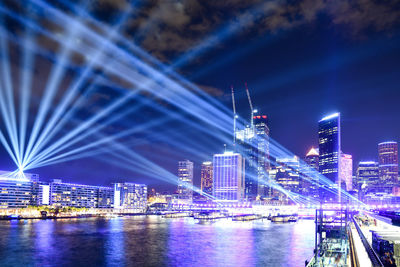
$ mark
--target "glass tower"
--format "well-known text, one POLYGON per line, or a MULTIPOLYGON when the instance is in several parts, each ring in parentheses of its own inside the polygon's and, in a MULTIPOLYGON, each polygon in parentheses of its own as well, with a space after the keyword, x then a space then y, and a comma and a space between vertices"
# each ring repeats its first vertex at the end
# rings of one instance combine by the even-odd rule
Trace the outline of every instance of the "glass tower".
POLYGON ((212 195, 213 185, 213 167, 212 162, 208 161, 204 162, 203 161, 201 168, 201 190, 202 192, 207 194, 212 195))
POLYGON ((319 121, 319 172, 331 182, 328 186, 324 185, 320 187, 320 200, 323 202, 340 202, 340 191, 338 192, 341 183, 339 177, 341 145, 340 122, 340 113, 336 113, 325 117, 319 121))
POLYGON ((358 163, 357 174, 357 188, 359 191, 359 199, 363 199, 365 194, 372 189, 378 186, 379 182, 379 165, 377 162, 373 161, 362 161, 358 163))
POLYGON ((271 188, 267 186, 268 182, 268 173, 270 168, 269 157, 269 129, 267 125, 267 115, 258 115, 253 117, 254 127, 249 126, 241 130, 235 132, 237 144, 236 145, 236 152, 240 153, 246 161, 245 168, 245 198, 249 201, 255 200, 259 196, 263 197, 271 195, 271 188))
POLYGON ((310 196, 314 198, 319 198, 319 178, 317 174, 317 173, 319 169, 319 154, 318 147, 316 150, 313 146, 306 155, 304 159, 304 160, 307 165, 303 167, 303 171, 302 171, 305 178, 301 179, 302 186, 301 187, 303 191, 304 194, 310 196))
POLYGON ((269 129, 267 123, 267 115, 261 115, 259 116, 254 116, 255 138, 254 156, 256 160, 257 164, 257 176, 258 182, 257 195, 262 197, 267 196, 272 196, 272 188, 267 186, 268 182, 268 175, 270 167, 269 154, 269 129))
POLYGON ((382 184, 388 183, 395 184, 399 184, 398 175, 399 177, 398 170, 398 146, 397 142, 390 141, 392 142, 385 142, 378 144, 379 160, 379 174, 380 180, 382 184))
POLYGON ((187 204, 192 203, 193 197, 193 189, 192 191, 193 183, 193 162, 192 162, 188 160, 183 160, 185 161, 179 161, 178 166, 178 175, 179 179, 178 190, 178 201, 187 204))

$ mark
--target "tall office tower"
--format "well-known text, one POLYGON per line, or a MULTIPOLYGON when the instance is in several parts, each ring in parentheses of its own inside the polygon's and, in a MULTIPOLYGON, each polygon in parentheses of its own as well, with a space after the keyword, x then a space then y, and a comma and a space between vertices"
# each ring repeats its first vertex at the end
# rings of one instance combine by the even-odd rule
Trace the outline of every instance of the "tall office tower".
POLYGON ((247 201, 256 200, 258 193, 258 186, 257 163, 257 159, 254 153, 254 147, 256 146, 255 137, 255 129, 247 125, 244 129, 236 131, 236 143, 235 152, 239 153, 243 158, 245 162, 244 190, 244 196, 247 201))
POLYGON ((340 202, 340 191, 337 191, 341 184, 339 177, 341 147, 340 120, 340 113, 336 113, 325 117, 319 121, 319 172, 329 180, 333 184, 322 186, 320 188, 320 198, 321 202, 340 202), (326 190, 328 189, 334 192, 326 190))
POLYGON ((301 180, 301 187, 304 194, 310 196, 314 198, 319 198, 319 185, 318 187, 319 181, 318 171, 319 169, 319 154, 318 150, 313 147, 312 147, 306 155, 304 159, 304 160, 307 165, 303 169, 302 173, 304 177, 301 180))
POLYGON ((245 165, 245 161, 243 157, 238 153, 230 152, 226 152, 223 154, 215 154, 213 157, 213 194, 217 201, 226 202, 239 202, 243 200, 244 196, 244 185, 245 165))
POLYGON ((397 142, 390 141, 392 142, 385 142, 378 144, 379 160, 379 172, 380 182, 383 184, 391 183, 390 184, 399 184, 398 161, 398 146, 397 142))
POLYGON ((312 147, 306 155, 305 160, 305 161, 308 165, 309 166, 313 168, 318 171, 319 167, 319 151, 313 147, 312 147))
POLYGON ((255 138, 254 156, 255 156, 257 163, 257 177, 259 182, 258 185, 258 190, 257 194, 262 197, 272 195, 272 187, 268 186, 269 177, 268 175, 270 167, 269 154, 269 128, 267 124, 267 115, 262 115, 260 116, 254 116, 255 138))
POLYGON ((235 132, 237 142, 236 147, 236 151, 242 155, 246 162, 245 167, 245 198, 249 201, 255 200, 259 196, 265 196, 270 194, 271 189, 267 186, 268 182, 268 172, 270 167, 269 158, 269 129, 267 125, 267 115, 262 115, 258 116, 253 116, 254 127, 250 127, 250 126, 235 132))
POLYGON ((292 192, 296 193, 300 193, 300 178, 299 174, 300 162, 298 156, 286 158, 277 158, 276 161, 277 164, 276 167, 277 170, 275 178, 276 182, 286 190, 292 192))
POLYGON ((346 191, 351 191, 353 188, 352 184, 353 168, 353 162, 352 155, 341 153, 340 162, 340 179, 343 185, 344 186, 341 187, 346 189, 346 191))
POLYGON ((185 161, 179 161, 178 166, 178 175, 179 179, 178 190, 178 198, 179 202, 184 203, 188 203, 186 204, 192 203, 193 197, 193 189, 192 191, 193 183, 193 162, 192 162, 188 160, 183 160, 185 161))
POLYGON ((379 166, 377 162, 371 161, 362 161, 358 163, 357 174, 357 188, 358 190, 366 192, 369 188, 376 186, 379 184, 379 166))
POLYGON ((207 195, 212 195, 213 187, 213 167, 212 162, 208 161, 204 162, 203 161, 201 168, 201 189, 202 193, 209 194, 207 195))

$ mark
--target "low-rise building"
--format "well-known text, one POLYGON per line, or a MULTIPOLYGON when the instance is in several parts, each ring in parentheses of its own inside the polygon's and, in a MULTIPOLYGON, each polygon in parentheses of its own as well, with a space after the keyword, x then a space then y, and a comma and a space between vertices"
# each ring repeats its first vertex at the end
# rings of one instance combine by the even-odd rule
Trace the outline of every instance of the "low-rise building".
POLYGON ((127 183, 114 183, 114 208, 126 210, 128 212, 138 211, 139 212, 144 212, 147 206, 147 186, 143 184, 127 183))

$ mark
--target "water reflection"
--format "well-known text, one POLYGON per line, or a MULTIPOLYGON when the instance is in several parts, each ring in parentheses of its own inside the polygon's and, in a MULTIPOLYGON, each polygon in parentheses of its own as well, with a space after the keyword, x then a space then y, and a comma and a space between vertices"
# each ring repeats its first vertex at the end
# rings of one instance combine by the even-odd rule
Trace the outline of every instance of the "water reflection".
POLYGON ((199 266, 203 267, 214 266, 303 266, 305 260, 312 255, 314 240, 314 226, 313 221, 301 221, 289 224, 274 224, 269 221, 235 222, 224 220, 212 224, 202 225, 195 222, 192 218, 172 219, 165 219, 158 216, 122 217, 108 219, 88 219, 62 220, 0 221, 0 266, 199 266))
POLYGON ((109 232, 105 233, 106 239, 104 248, 105 260, 105 264, 108 266, 121 266, 125 265, 125 260, 124 253, 125 255, 124 242, 124 220, 113 218, 108 221, 109 232))

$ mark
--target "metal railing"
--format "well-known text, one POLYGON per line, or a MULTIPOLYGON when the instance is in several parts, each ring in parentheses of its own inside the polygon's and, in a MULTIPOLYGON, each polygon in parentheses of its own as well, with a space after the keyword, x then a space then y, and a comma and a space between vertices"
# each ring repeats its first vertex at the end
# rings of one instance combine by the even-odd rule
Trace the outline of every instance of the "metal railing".
POLYGON ((353 218, 353 222, 359 235, 361 240, 368 255, 374 267, 382 267, 384 266, 379 257, 368 242, 361 229, 354 217, 353 218))
POLYGON ((348 231, 350 250, 350 254, 351 266, 354 267, 361 267, 358 258, 357 253, 356 251, 354 242, 352 232, 350 226, 349 227, 348 231))

